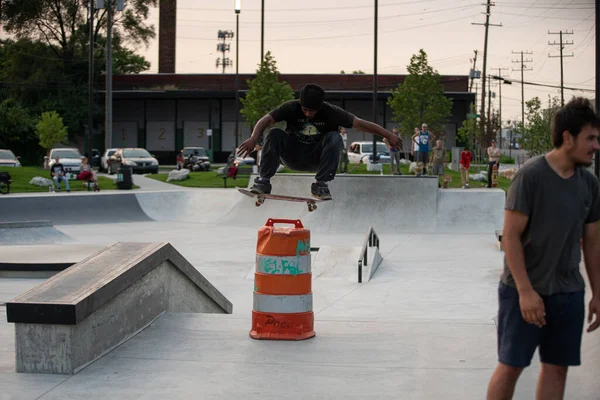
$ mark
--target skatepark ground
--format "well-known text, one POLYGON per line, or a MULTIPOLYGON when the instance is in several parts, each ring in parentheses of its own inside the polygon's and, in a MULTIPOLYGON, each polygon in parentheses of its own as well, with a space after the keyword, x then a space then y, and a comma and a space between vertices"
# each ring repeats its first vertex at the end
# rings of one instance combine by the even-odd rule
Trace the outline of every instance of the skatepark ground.
MULTIPOLYGON (((30 258, 34 263, 42 253, 52 260, 81 258, 103 246, 118 242, 169 242, 233 304, 233 314, 165 314, 140 333, 73 376, 15 373, 15 327, 6 321, 5 306, 0 308, 0 398, 15 399, 136 398, 269 399, 323 398, 342 399, 483 399, 496 362, 496 334, 497 288, 503 254, 496 245, 495 229, 501 229, 505 192, 493 190, 438 190, 434 179, 406 177, 338 177, 331 186, 334 201, 322 204, 311 214, 304 203, 268 202, 256 209, 253 200, 230 189, 184 189, 158 185, 134 192, 21 195, 0 198, 0 221, 50 220, 53 226, 0 229, 0 260, 30 258), (270 218, 299 218, 311 232, 311 247, 335 247, 350 254, 362 245, 370 226, 378 233, 383 261, 370 281, 357 284, 355 267, 322 269, 312 277, 316 337, 305 341, 257 341, 249 338, 257 230, 270 218)), ((583 334, 583 366, 570 369, 565 399, 600 399, 597 372, 600 368, 600 333, 583 334)), ((44 278, 0 277, 0 305, 42 282, 44 278)), ((536 356, 518 383, 515 399, 534 399, 539 362, 536 356)), ((306 195, 311 177, 292 176, 274 180, 274 193, 306 195)))

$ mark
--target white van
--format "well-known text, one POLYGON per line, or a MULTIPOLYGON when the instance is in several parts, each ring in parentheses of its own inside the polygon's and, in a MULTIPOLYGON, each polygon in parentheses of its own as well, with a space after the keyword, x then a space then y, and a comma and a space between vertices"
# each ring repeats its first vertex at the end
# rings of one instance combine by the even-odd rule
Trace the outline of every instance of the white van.
MULTIPOLYGON (((363 141, 359 142, 353 142, 350 146, 348 151, 349 163, 360 163, 361 159, 363 163, 369 162, 373 151, 373 145, 372 141, 363 141)), ((390 163, 390 154, 386 145, 381 142, 377 142, 377 155, 379 156, 378 163, 390 163)))

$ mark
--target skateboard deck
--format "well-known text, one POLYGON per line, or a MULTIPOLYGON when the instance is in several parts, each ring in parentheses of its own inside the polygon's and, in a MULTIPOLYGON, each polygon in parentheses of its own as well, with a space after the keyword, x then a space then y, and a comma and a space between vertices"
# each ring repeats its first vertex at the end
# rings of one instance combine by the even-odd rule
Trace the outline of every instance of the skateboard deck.
POLYGON ((318 208, 316 203, 333 200, 331 199, 322 199, 302 197, 271 194, 257 194, 250 191, 246 189, 241 188, 237 188, 238 191, 243 194, 250 197, 256 198, 255 205, 258 207, 264 203, 265 199, 286 201, 297 202, 305 202, 307 205, 310 213, 318 208))
POLYGON ((492 187, 497 187, 498 185, 498 169, 497 165, 494 165, 492 168, 492 187))

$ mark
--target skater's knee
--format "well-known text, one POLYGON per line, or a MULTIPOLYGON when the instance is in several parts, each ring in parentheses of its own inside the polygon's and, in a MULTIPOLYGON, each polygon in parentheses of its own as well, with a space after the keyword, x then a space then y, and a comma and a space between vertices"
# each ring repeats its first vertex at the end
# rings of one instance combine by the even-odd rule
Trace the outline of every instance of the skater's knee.
POLYGON ((340 150, 340 152, 343 147, 343 141, 341 135, 336 131, 330 131, 332 132, 328 132, 325 136, 325 140, 327 144, 334 147, 339 149, 340 150))

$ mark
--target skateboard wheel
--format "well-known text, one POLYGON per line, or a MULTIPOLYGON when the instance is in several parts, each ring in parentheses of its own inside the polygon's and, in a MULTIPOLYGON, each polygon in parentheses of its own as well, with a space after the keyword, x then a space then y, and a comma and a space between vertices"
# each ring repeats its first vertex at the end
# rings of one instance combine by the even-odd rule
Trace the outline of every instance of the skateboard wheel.
POLYGON ((308 207, 309 212, 311 212, 317 209, 317 205, 315 204, 309 204, 308 207))

